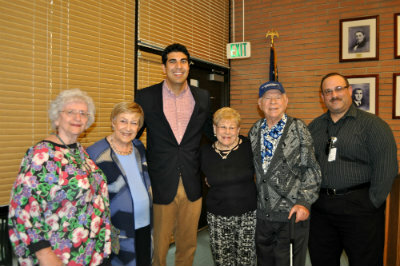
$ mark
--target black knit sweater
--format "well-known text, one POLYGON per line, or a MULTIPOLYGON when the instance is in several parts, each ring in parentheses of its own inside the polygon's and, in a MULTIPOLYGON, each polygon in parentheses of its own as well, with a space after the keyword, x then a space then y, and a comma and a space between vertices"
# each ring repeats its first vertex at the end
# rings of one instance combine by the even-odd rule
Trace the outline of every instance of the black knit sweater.
POLYGON ((247 138, 240 136, 242 141, 238 149, 234 150, 224 159, 217 153, 211 145, 204 145, 201 149, 201 169, 205 175, 210 186, 206 201, 207 211, 216 215, 227 216, 237 216, 256 209, 256 202, 257 198, 256 187, 254 179, 254 169, 252 159, 252 154, 250 142, 247 138))

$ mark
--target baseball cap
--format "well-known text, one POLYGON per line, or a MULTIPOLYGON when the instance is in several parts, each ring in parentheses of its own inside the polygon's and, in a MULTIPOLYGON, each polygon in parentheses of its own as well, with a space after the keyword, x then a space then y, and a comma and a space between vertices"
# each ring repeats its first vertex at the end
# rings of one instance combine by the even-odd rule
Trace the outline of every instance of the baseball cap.
POLYGON ((280 83, 276 81, 268 81, 260 86, 259 91, 259 98, 261 98, 264 94, 266 92, 270 90, 275 89, 279 90, 281 93, 285 93, 285 91, 281 83, 280 83))

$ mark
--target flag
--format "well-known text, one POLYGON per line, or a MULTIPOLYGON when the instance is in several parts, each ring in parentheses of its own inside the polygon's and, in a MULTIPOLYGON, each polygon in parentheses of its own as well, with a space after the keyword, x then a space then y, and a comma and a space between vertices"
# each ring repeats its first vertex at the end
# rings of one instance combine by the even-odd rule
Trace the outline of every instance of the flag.
POLYGON ((278 81, 278 72, 277 68, 276 53, 273 45, 271 45, 270 54, 270 65, 269 80, 272 81, 278 81))

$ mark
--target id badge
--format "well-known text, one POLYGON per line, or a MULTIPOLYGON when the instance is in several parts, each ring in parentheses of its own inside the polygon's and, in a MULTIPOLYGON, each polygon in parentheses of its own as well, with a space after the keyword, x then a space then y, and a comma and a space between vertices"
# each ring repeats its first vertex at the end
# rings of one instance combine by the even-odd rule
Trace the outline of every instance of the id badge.
POLYGON ((328 162, 332 162, 336 160, 337 150, 337 149, 336 145, 335 145, 337 141, 337 137, 331 137, 328 142, 328 149, 329 147, 328 154, 328 162))
POLYGON ((331 148, 329 150, 328 158, 328 162, 332 162, 336 160, 336 158, 337 148, 335 147, 331 148))

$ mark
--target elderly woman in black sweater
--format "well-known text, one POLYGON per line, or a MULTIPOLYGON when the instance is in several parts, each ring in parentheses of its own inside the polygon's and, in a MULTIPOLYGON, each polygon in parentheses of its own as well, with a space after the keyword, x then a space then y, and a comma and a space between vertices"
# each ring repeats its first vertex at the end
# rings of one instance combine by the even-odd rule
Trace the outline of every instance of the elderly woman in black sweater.
POLYGON ((224 107, 215 112, 213 119, 213 126, 217 141, 210 145, 203 146, 201 150, 201 168, 206 177, 206 180, 210 188, 206 198, 207 212, 207 219, 209 227, 211 248, 214 260, 216 265, 256 265, 255 244, 254 238, 256 219, 255 213, 256 207, 256 188, 254 178, 254 171, 253 167, 251 146, 249 140, 239 134, 240 128, 240 114, 235 110, 228 107, 224 107))

